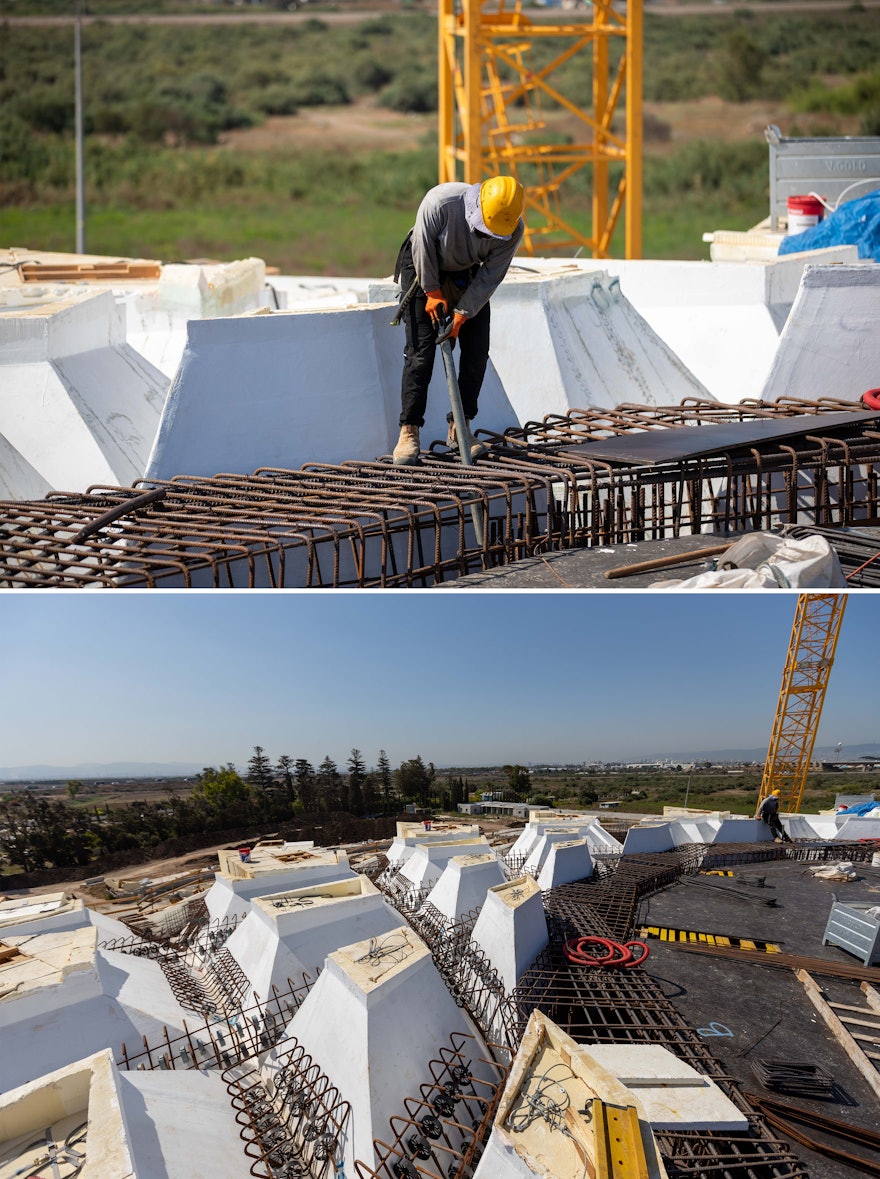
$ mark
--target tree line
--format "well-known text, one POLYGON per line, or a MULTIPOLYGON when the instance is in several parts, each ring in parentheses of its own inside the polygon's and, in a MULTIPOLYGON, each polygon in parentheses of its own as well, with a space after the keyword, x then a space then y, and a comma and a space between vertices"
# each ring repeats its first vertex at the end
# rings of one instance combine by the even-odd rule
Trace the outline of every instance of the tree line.
POLYGON ((342 771, 328 754, 317 767, 304 758, 280 755, 274 763, 261 746, 255 746, 243 776, 232 763, 203 768, 190 795, 184 796, 172 786, 166 788, 166 798, 155 802, 140 800, 114 806, 75 805, 82 786, 76 781, 68 782, 69 801, 26 793, 8 794, 0 800, 0 856, 27 872, 52 867, 84 866, 98 856, 139 848, 149 848, 169 839, 256 825, 271 827, 301 816, 345 813, 362 818, 393 814, 410 805, 423 809, 453 810, 468 797, 467 779, 450 773, 443 778, 419 754, 393 769, 385 750, 380 750, 375 769, 368 771, 361 751, 353 748, 342 771))

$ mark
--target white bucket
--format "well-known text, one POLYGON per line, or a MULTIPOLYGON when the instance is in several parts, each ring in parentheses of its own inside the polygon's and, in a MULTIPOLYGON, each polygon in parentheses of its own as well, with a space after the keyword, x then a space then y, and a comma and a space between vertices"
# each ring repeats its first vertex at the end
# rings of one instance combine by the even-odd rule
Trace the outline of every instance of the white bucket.
POLYGON ((874 867, 880 867, 880 852, 876 852, 872 854, 871 865, 874 867))

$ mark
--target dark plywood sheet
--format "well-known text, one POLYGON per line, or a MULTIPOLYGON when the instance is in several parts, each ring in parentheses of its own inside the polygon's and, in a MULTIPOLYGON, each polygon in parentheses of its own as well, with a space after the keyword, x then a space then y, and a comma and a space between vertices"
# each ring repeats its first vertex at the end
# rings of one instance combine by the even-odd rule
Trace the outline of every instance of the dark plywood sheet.
POLYGON ((880 411, 866 411, 862 413, 846 412, 757 419, 739 422, 715 423, 698 426, 658 429, 621 435, 562 448, 559 453, 572 458, 605 461, 629 465, 651 465, 697 458, 735 450, 779 442, 799 435, 812 434, 824 435, 846 428, 874 422, 880 427, 880 411))

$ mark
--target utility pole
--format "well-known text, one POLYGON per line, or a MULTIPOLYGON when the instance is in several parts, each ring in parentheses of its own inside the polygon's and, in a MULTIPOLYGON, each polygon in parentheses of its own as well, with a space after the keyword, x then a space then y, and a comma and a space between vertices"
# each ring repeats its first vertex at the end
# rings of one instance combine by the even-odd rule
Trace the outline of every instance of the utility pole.
POLYGON ((75 37, 75 159, 76 181, 76 252, 83 255, 86 249, 85 236, 85 194, 82 67, 82 8, 83 0, 76 0, 75 37))

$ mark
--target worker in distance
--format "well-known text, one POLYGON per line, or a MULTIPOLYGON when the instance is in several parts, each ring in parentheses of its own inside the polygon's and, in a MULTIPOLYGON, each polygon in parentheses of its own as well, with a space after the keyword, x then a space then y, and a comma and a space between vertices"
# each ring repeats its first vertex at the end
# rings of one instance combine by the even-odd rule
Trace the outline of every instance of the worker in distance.
POLYGON ((783 827, 779 815, 779 801, 780 791, 776 788, 761 802, 756 816, 765 822, 770 829, 775 841, 792 842, 783 827))
MULTIPOLYGON (((420 460, 420 439, 438 337, 458 340, 460 355, 458 378, 471 455, 475 459, 487 451, 470 433, 487 364, 490 338, 490 298, 506 274, 524 234, 524 187, 511 176, 495 176, 479 184, 443 183, 429 190, 418 207, 415 224, 400 249, 394 275, 404 293, 400 313, 406 332, 401 392, 400 436, 392 454, 394 466, 417 465, 420 460)), ((457 449, 458 441, 450 412, 447 445, 457 449)))

